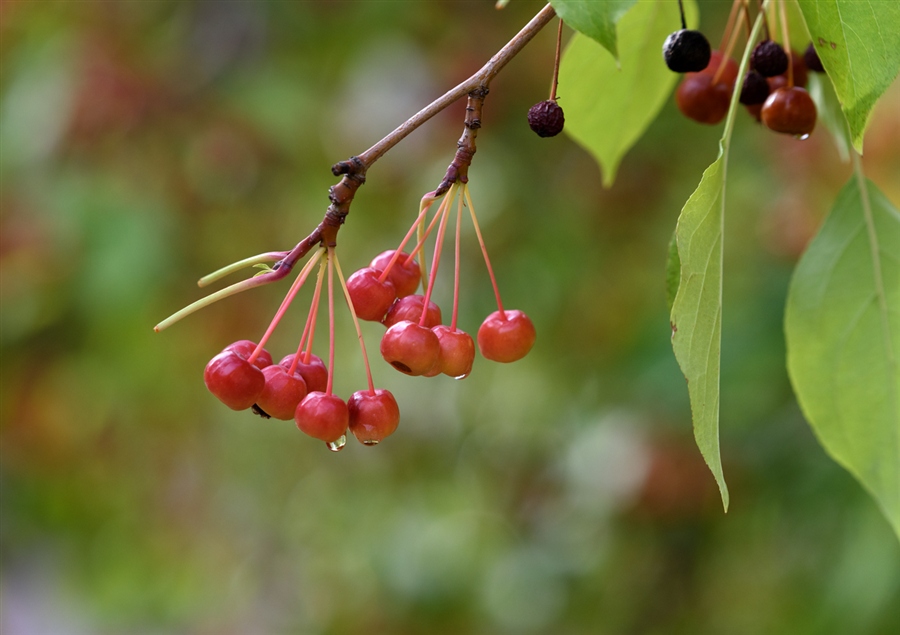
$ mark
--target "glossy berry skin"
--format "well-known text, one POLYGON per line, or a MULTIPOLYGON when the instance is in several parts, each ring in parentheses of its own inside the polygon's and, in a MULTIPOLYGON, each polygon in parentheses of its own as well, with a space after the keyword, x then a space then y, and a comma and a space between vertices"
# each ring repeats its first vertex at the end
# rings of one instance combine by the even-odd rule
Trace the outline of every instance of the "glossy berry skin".
POLYGON ((739 67, 735 60, 730 57, 726 59, 720 50, 712 51, 709 63, 700 73, 714 76, 719 73, 719 82, 725 84, 732 89, 737 78, 739 67), (720 73, 720 66, 722 67, 720 73))
POLYGON ((776 90, 771 94, 762 107, 761 120, 767 127, 777 132, 801 136, 810 134, 815 126, 817 114, 815 104, 805 89, 798 87, 789 88, 785 87, 776 90))
POLYGON ((825 71, 817 51, 812 41, 808 46, 803 55, 803 59, 807 68, 813 72, 824 73, 825 71))
POLYGON ((392 282, 387 278, 383 281, 378 280, 382 271, 367 267, 354 272, 347 280, 347 289, 356 314, 361 319, 369 321, 381 321, 397 297, 396 291, 392 282))
POLYGON ((349 425, 349 413, 347 405, 344 401, 335 395, 316 391, 308 394, 298 405, 295 411, 295 421, 298 428, 307 435, 327 443, 337 441, 346 431, 349 425))
MULTIPOLYGON (((311 354, 308 363, 303 363, 304 357, 301 353, 301 357, 296 366, 295 372, 303 378, 309 392, 325 392, 327 385, 328 373, 327 368, 322 359, 318 355, 311 354)), ((281 359, 279 365, 288 370, 294 361, 295 354, 290 354, 281 359)))
POLYGON ((440 343, 440 372, 449 376, 459 379, 467 377, 471 372, 475 354, 475 345, 471 335, 460 330, 452 330, 449 326, 439 325, 432 328, 440 343))
MULTIPOLYGON (((410 295, 398 299, 391 307, 388 311, 383 321, 384 325, 389 328, 400 321, 406 320, 415 322, 419 322, 421 316, 425 298, 421 295, 410 295)), ((430 300, 424 325, 429 328, 439 325, 442 321, 442 313, 440 307, 430 300)))
MULTIPOLYGON (((255 349, 257 344, 249 340, 240 340, 226 347, 223 351, 234 351, 247 360, 255 349)), ((253 362, 258 368, 262 369, 272 364, 273 362, 271 355, 264 347, 253 362)))
POLYGON ((726 116, 729 106, 732 89, 725 83, 712 84, 713 75, 704 73, 688 74, 681 83, 676 92, 676 102, 679 109, 685 116, 700 123, 712 125, 719 123, 726 116))
POLYGON ((380 350, 383 358, 396 369, 408 375, 419 376, 431 373, 440 362, 440 344, 436 335, 427 327, 421 326, 417 323, 405 320, 392 325, 386 332, 381 341, 380 350))
POLYGON ((669 69, 677 73, 698 72, 706 68, 711 58, 711 47, 706 37, 701 32, 694 30, 682 29, 669 35, 663 45, 663 55, 665 62, 669 69))
POLYGON ((546 138, 558 135, 563 129, 565 121, 563 110, 554 100, 548 100, 539 102, 530 108, 527 114, 527 119, 530 127, 538 136, 546 138))
POLYGON ((748 105, 760 104, 764 103, 770 92, 770 88, 767 78, 755 71, 750 70, 743 82, 739 100, 741 104, 748 105))
POLYGON ((298 374, 289 375, 286 368, 280 365, 271 365, 262 370, 265 380, 265 386, 255 403, 263 411, 271 417, 281 420, 289 420, 294 418, 297 406, 306 395, 308 391, 304 379, 298 374))
POLYGON ((375 445, 390 435, 397 429, 400 418, 399 407, 394 397, 389 391, 382 389, 376 389, 374 393, 367 390, 357 391, 350 398, 347 403, 349 414, 349 429, 359 441, 365 445, 375 445))
MULTIPOLYGON (((387 277, 393 284, 398 298, 402 298, 414 294, 418 287, 421 279, 421 270, 419 265, 414 259, 410 259, 408 254, 401 252, 394 264, 388 272, 387 277)), ((392 250, 388 250, 375 257, 370 264, 370 268, 384 272, 396 252, 392 250)))
POLYGON ((750 63, 751 67, 765 77, 772 77, 784 73, 788 67, 788 57, 782 46, 771 40, 765 40, 756 45, 751 54, 750 63))
POLYGON ((507 310, 502 313, 498 311, 491 313, 484 321, 480 327, 477 336, 478 346, 481 353, 486 359, 498 362, 507 363, 516 361, 524 357, 531 349, 536 338, 536 332, 533 324, 524 312, 517 310, 507 310))
POLYGON ((262 370, 249 362, 235 351, 223 351, 214 357, 207 365, 204 372, 204 380, 208 390, 227 406, 234 410, 243 410, 251 407, 265 388, 265 378, 262 370))

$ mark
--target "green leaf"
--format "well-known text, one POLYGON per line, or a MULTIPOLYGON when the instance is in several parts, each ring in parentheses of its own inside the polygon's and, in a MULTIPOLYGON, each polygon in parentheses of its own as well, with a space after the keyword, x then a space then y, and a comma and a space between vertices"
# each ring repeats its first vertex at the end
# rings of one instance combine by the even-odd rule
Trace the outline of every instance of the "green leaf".
POLYGON ((827 128, 833 139, 841 160, 845 163, 850 162, 850 145, 847 126, 836 99, 833 88, 819 73, 809 73, 808 91, 815 103, 820 121, 827 128))
POLYGON ((875 103, 890 85, 900 70, 900 3, 895 0, 798 0, 810 34, 823 65, 834 86, 850 128, 853 144, 858 152, 862 152, 863 136, 875 103))
MULTIPOLYGON (((561 19, 573 28, 596 41, 609 51, 614 57, 618 57, 616 25, 629 9, 635 4, 636 0, 549 0, 551 4, 561 19)), ((672 26, 669 31, 677 30, 680 23, 672 26)))
POLYGON ((679 286, 681 269, 681 263, 678 251, 676 237, 674 231, 669 243, 666 266, 666 287, 667 305, 670 312, 672 310, 679 286))
POLYGON ((827 452, 858 479, 875 498, 900 538, 900 337, 900 214, 870 181, 860 187, 861 178, 854 178, 841 192, 829 216, 797 266, 789 290, 785 320, 788 369, 801 408, 827 452))
MULTIPOLYGON (((667 68, 662 58, 662 44, 667 36, 680 21, 677 3, 642 0, 619 22, 621 66, 592 40, 579 34, 572 39, 561 62, 559 91, 566 118, 565 132, 591 154, 601 167, 604 187, 612 185, 621 159, 649 126, 665 103, 679 76, 667 68)), ((695 23, 698 15, 695 2, 691 0, 685 6, 690 23, 695 23)))

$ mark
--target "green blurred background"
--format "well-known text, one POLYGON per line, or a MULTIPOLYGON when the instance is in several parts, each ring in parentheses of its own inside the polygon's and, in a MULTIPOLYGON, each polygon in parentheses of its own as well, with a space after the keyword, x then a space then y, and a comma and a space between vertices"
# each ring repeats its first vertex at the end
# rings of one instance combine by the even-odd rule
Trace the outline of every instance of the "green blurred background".
MULTIPOLYGON (((521 0, 498 12, 489 2, 9 1, 0 3, 0 174, 2 294, 1 629, 4 635, 383 633, 792 633, 895 633, 900 631, 900 545, 860 486, 824 454, 798 410, 784 370, 783 303, 792 266, 850 173, 823 128, 803 143, 773 135, 741 115, 729 164, 722 386, 722 449, 733 506, 723 515, 714 483, 693 443, 685 384, 671 353, 664 283, 666 248, 678 211, 717 152, 718 130, 682 119, 671 101, 622 165, 615 187, 603 191, 596 165, 568 139, 541 140, 528 131, 524 112, 549 89, 555 28, 542 33, 491 85, 470 184, 506 304, 529 312, 540 334, 533 352, 520 363, 502 366, 479 360, 467 381, 402 377, 376 358, 380 326, 365 324, 377 384, 395 392, 403 412, 399 432, 374 449, 351 442, 337 455, 285 423, 230 411, 204 389, 201 370, 210 358, 234 339, 259 339, 288 285, 284 283, 224 301, 157 335, 152 325, 200 295, 195 279, 243 256, 292 246, 320 220, 327 203, 331 164, 365 149, 437 95, 471 74, 541 7, 521 0)), ((342 234, 339 254, 348 273, 397 244, 452 157, 464 113, 461 102, 416 132, 371 169, 342 234)), ((895 203, 900 199, 900 97, 896 84, 876 110, 866 147, 866 171, 895 203)), ((494 298, 470 228, 464 237, 461 327, 474 334, 494 298)), ((366 380, 352 324, 339 313, 335 389, 345 398, 366 380)), ((296 347, 309 297, 306 289, 268 347, 277 358, 296 347)), ((700 2, 704 29, 717 42, 729 3, 700 2)), ((449 315, 451 279, 442 276, 437 298, 449 315)))

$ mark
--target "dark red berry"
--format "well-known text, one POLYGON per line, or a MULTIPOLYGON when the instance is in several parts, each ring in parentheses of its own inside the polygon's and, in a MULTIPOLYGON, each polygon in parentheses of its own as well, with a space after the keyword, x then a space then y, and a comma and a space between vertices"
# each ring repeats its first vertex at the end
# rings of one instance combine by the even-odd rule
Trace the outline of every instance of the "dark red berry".
POLYGON ((766 78, 756 71, 750 70, 746 76, 742 85, 739 101, 745 105, 762 104, 768 96, 770 91, 769 84, 766 78))
POLYGON ((815 104, 805 89, 796 86, 791 88, 786 87, 775 90, 768 98, 762 107, 761 116, 762 122, 773 131, 800 136, 808 135, 814 129, 817 115, 815 104))
POLYGON ((502 313, 498 311, 493 312, 484 320, 477 334, 478 345, 482 355, 489 360, 506 363, 516 361, 524 357, 531 349, 536 338, 536 331, 531 321, 524 312, 517 310, 507 310, 502 313))
POLYGON ((387 278, 383 281, 379 280, 382 271, 367 267, 354 272, 347 280, 347 287, 355 312, 360 319, 371 321, 381 321, 397 296, 393 283, 387 278))
MULTIPOLYGON (((245 359, 248 359, 256 348, 257 344, 249 340, 240 340, 226 347, 222 352, 232 350, 245 359)), ((258 368, 262 369, 272 364, 273 362, 271 355, 267 350, 263 348, 260 353, 253 362, 258 368)))
POLYGON ((687 74, 676 91, 676 102, 680 111, 687 117, 701 123, 713 125, 718 123, 726 116, 729 106, 732 89, 724 82, 713 84, 714 75, 705 73, 687 74))
POLYGON ((780 44, 771 40, 765 40, 756 45, 752 52, 750 62, 751 67, 765 77, 772 77, 784 73, 788 67, 788 56, 780 44))
POLYGON ((803 59, 807 68, 812 71, 820 73, 824 73, 825 71, 817 51, 812 41, 808 46, 803 55, 803 59))
MULTIPOLYGON (((791 64, 793 75, 793 85, 806 88, 808 80, 808 75, 806 65, 803 56, 793 52, 791 56, 792 64, 791 64)), ((779 88, 787 86, 788 80, 787 72, 768 78, 770 93, 779 88)))
POLYGON ((530 128, 541 137, 553 137, 560 133, 563 129, 565 120, 562 108, 557 104, 555 100, 546 100, 536 104, 529 109, 527 117, 530 128))
POLYGON ((682 29, 671 34, 667 37, 663 45, 663 54, 665 62, 669 69, 677 73, 698 72, 706 68, 711 58, 711 48, 707 39, 701 32, 694 30, 682 29))
POLYGON ((335 395, 317 391, 309 393, 298 405, 295 412, 295 419, 297 427, 306 434, 314 438, 330 443, 336 441, 345 434, 349 424, 349 413, 347 405, 344 401, 335 395))
MULTIPOLYGON (((408 255, 402 251, 387 274, 387 278, 393 283, 397 297, 401 298, 415 293, 421 278, 421 270, 415 259, 411 259, 408 255)), ((384 271, 393 257, 395 250, 388 250, 375 257, 370 264, 373 269, 384 271)))
MULTIPOLYGON (((417 322, 420 320, 425 298, 421 295, 410 295, 398 299, 391 307, 384 318, 383 323, 388 328, 401 321, 406 320, 417 322)), ((424 325, 429 328, 439 325, 442 321, 442 314, 439 306, 430 300, 424 325)))
POLYGON ((400 416, 399 408, 395 399, 388 390, 377 389, 373 391, 365 390, 355 392, 348 401, 349 419, 349 429, 359 441, 365 445, 375 445, 393 433, 398 427, 400 416))
POLYGON ((440 372, 449 376, 459 379, 467 377, 471 373, 475 352, 475 345, 471 336, 461 330, 453 329, 445 325, 439 325, 432 328, 440 343, 440 372))
POLYGON ((292 375, 288 374, 288 369, 280 365, 271 365, 262 370, 265 380, 265 385, 262 392, 255 402, 258 407, 271 417, 282 420, 289 420, 294 418, 297 406, 307 393, 307 387, 303 377, 296 372, 292 375))
MULTIPOLYGON (((296 365, 295 372, 303 377, 309 392, 325 392, 327 385, 328 373, 327 368, 322 359, 318 355, 310 354, 308 362, 304 363, 304 354, 302 354, 296 365)), ((280 360, 279 365, 287 369, 290 368, 294 360, 295 354, 289 354, 280 360)))
POLYGON ((380 350, 384 359, 396 369, 406 374, 416 376, 425 375, 433 371, 440 361, 440 344, 438 338, 429 328, 410 321, 405 320, 395 324, 388 329, 381 340, 380 350))
POLYGON ((243 410, 251 407, 263 391, 265 384, 265 378, 262 371, 235 351, 223 351, 214 357, 207 365, 204 372, 204 380, 208 390, 227 406, 234 410, 243 410))

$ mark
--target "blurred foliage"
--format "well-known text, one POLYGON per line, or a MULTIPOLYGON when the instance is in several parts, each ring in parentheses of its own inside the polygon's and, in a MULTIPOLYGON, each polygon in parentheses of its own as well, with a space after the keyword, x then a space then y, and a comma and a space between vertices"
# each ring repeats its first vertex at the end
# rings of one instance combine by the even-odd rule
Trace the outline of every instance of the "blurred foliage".
MULTIPOLYGON (((411 379, 376 363, 376 383, 394 391, 403 411, 399 432, 375 449, 352 443, 335 455, 286 424, 228 411, 203 389, 202 368, 225 344, 261 335, 287 286, 265 288, 225 301, 158 335, 151 325, 200 295, 192 283, 203 274, 248 254, 291 247, 325 211, 331 164, 363 150, 437 95, 473 72, 541 6, 520 0, 497 12, 491 2, 10 1, 0 3, 0 264, 2 268, 0 626, 4 635, 214 633, 892 633, 900 628, 900 548, 871 500, 820 448, 799 413, 784 372, 783 307, 790 269, 851 171, 822 130, 801 143, 765 132, 746 116, 739 119, 729 164, 722 372, 722 454, 732 493, 731 512, 722 515, 711 476, 692 442, 687 392, 671 351, 664 276, 667 246, 679 209, 716 153, 719 131, 681 119, 671 101, 620 167, 616 186, 604 191, 594 162, 571 142, 535 138, 524 121, 527 107, 546 96, 554 46, 553 29, 541 34, 492 84, 470 182, 506 304, 529 312, 539 331, 537 346, 524 361, 504 367, 478 360, 470 380, 411 379)), ((351 271, 397 243, 450 160, 463 125, 459 103, 411 136, 373 167, 341 235, 342 264, 351 271)), ((900 97, 895 85, 875 111, 864 158, 867 172, 892 201, 900 200, 900 97)), ((472 333, 491 308, 492 293, 470 230, 464 244, 461 325, 472 333)), ((340 314, 336 390, 345 397, 366 381, 350 321, 340 314)), ((277 356, 296 347, 307 293, 268 347, 277 356)), ((722 33, 722 3, 700 2, 703 30, 722 33)), ((380 327, 366 325, 370 350, 374 355, 380 327)), ((449 283, 437 298, 448 307, 449 283)))

